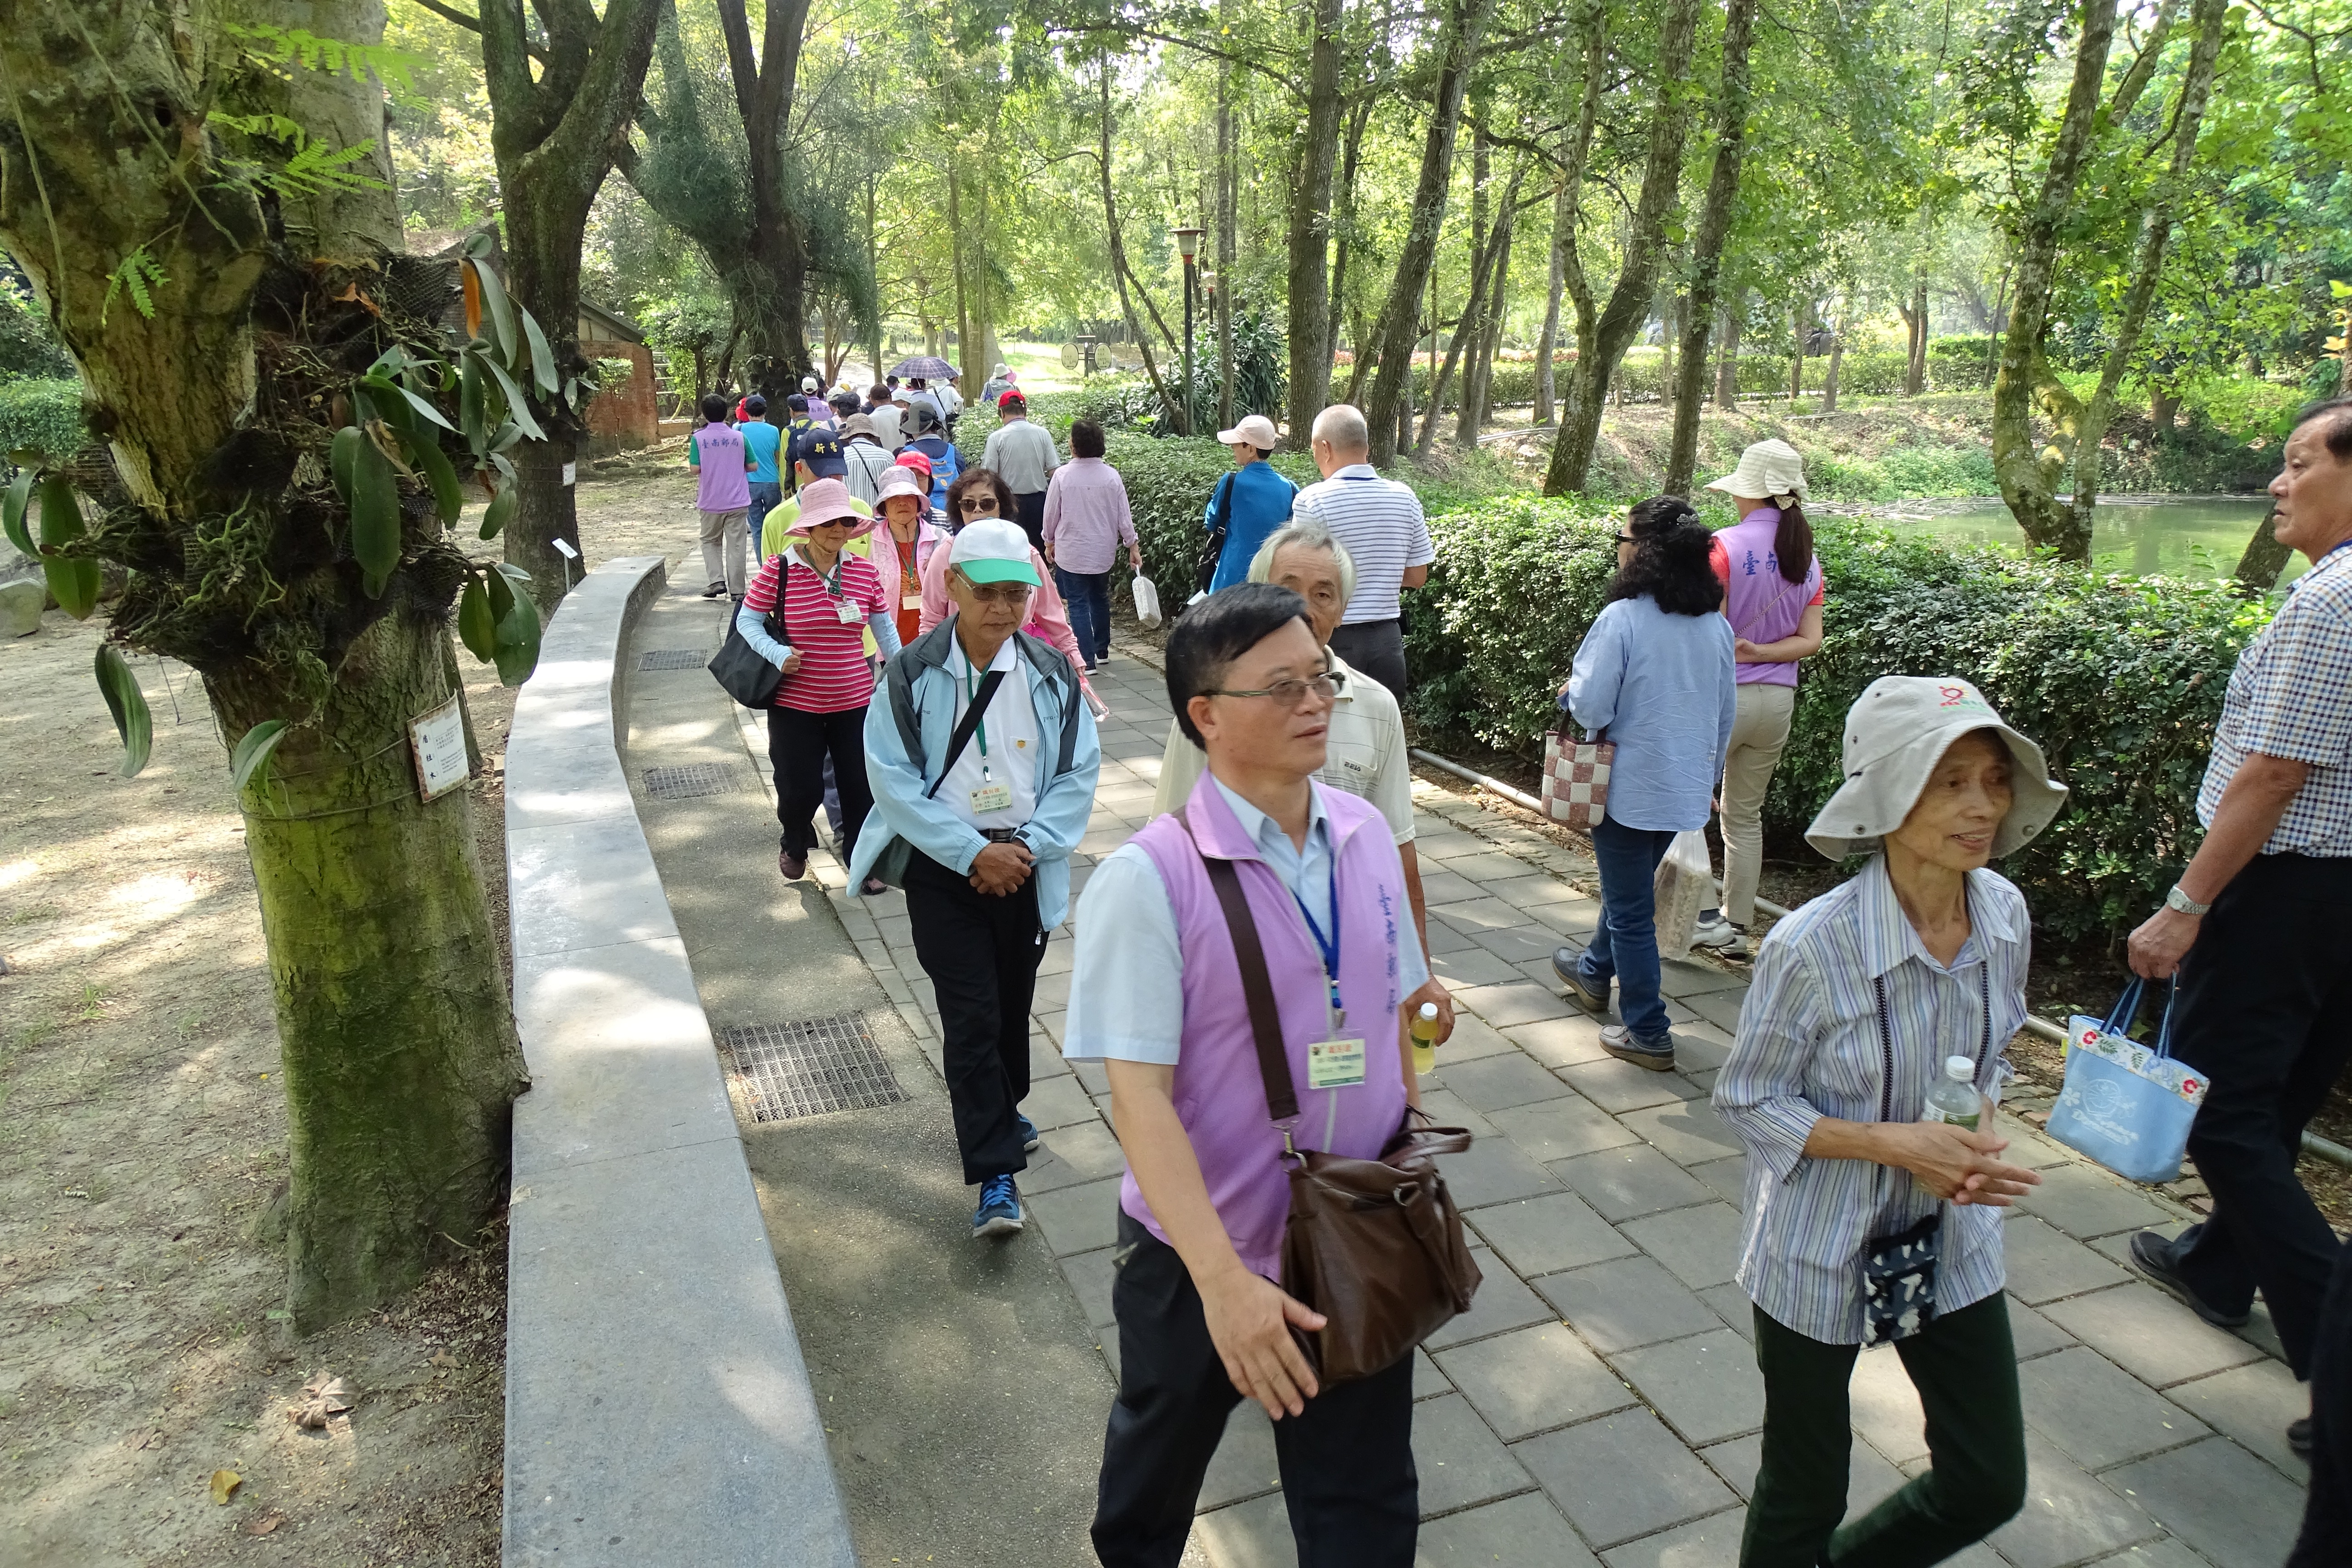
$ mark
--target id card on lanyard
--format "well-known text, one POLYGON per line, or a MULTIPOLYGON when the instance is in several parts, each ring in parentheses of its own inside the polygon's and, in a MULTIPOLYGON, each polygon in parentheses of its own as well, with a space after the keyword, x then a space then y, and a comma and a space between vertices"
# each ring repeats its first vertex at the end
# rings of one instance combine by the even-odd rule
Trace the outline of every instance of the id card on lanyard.
POLYGON ((1294 891, 1294 900, 1319 953, 1327 981, 1327 1029, 1325 1038, 1308 1045, 1308 1074, 1310 1089, 1324 1089, 1359 1086, 1365 1081, 1367 1040, 1346 1035, 1346 1016, 1337 975, 1339 965, 1339 907, 1337 892, 1337 866, 1333 864, 1330 880, 1330 927, 1328 936, 1301 896, 1294 891))
MULTIPOLYGON (((984 718, 976 724, 974 736, 981 753, 982 783, 967 793, 970 807, 974 816, 982 816, 1004 810, 1012 805, 1013 793, 1009 785, 993 780, 984 718)), ((977 692, 976 672, 968 655, 963 661, 965 665, 964 679, 968 706, 975 700, 977 692)))

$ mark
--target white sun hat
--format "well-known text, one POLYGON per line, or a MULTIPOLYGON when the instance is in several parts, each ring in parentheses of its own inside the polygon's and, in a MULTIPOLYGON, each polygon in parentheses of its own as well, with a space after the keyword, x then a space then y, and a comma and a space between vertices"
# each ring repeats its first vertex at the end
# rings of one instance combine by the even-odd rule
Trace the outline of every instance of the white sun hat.
POLYGON ((950 563, 973 583, 1019 582, 1034 586, 1041 585, 1027 535, 1016 522, 999 519, 985 519, 967 524, 954 538, 950 547, 950 563))
POLYGON ((1790 496, 1801 502, 1809 494, 1801 455, 1787 442, 1775 438, 1749 445, 1744 451, 1733 473, 1709 482, 1706 488, 1742 498, 1779 502, 1790 496))
POLYGON ((877 482, 877 491, 875 503, 877 508, 895 497, 905 496, 926 501, 928 498, 928 488, 919 481, 913 470, 901 466, 895 466, 881 474, 877 482))
POLYGON ((1995 831, 1991 857, 2003 858, 2036 837, 2054 818, 2069 791, 2052 778, 2041 747, 2008 725, 1971 683, 1956 677, 1889 677, 1875 680, 1848 711, 1843 750, 1843 784, 1822 808, 1805 833, 1806 840, 1832 860, 1868 851, 1908 817, 1936 766, 1955 741, 1972 731, 1990 729, 2000 735, 2013 759, 2011 806, 1995 831))
POLYGON ((1234 428, 1218 432, 1217 438, 1220 444, 1228 446, 1245 441, 1262 450, 1271 450, 1279 446, 1280 438, 1273 421, 1263 415, 1251 415, 1241 419, 1234 428))

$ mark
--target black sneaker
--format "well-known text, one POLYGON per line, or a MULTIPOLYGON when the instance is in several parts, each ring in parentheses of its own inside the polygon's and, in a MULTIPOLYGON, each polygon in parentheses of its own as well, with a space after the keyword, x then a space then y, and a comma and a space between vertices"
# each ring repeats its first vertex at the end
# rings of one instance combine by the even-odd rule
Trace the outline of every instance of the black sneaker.
POLYGON ((1629 1027, 1623 1025, 1611 1025, 1600 1030, 1600 1041, 1604 1050, 1612 1057, 1653 1071, 1671 1071, 1675 1066, 1675 1042, 1670 1031, 1660 1042, 1643 1041, 1632 1035, 1629 1027))
POLYGON ((2251 1312, 2229 1314, 2207 1305, 2178 1275, 2174 1254, 2175 1241, 2153 1231, 2139 1231, 2132 1237, 2129 1246, 2130 1259, 2154 1284, 2182 1301, 2205 1322, 2229 1331, 2242 1328, 2250 1321, 2251 1312))
POLYGON ((1565 986, 1568 998, 1594 1016, 1605 1016, 1610 1008, 1606 986, 1596 992, 1581 980, 1578 966, 1579 954, 1575 950, 1563 946, 1555 950, 1550 962, 1556 974, 1565 986))
POLYGON ((709 583, 700 596, 706 599, 716 599, 728 595, 727 584, 722 581, 709 583))

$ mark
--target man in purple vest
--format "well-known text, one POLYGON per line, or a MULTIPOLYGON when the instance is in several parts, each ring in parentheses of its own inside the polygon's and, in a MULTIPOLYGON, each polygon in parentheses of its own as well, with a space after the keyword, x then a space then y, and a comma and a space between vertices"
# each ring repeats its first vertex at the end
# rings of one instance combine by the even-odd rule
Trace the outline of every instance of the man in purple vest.
POLYGON ((1160 816, 1097 867, 1080 901, 1065 1055, 1105 1061, 1126 1163, 1113 1298, 1120 1334, 1120 1391, 1108 1422, 1092 1542, 1105 1568, 1174 1568, 1181 1554, 1204 1474, 1234 1405, 1253 1397, 1273 1416, 1282 1481, 1302 1568, 1410 1568, 1415 1554, 1419 1489, 1411 1449, 1412 1356, 1369 1378, 1321 1389, 1291 1330, 1317 1331, 1326 1321, 1276 1286, 1288 1200, 1284 1143, 1374 1159, 1417 1100, 1400 1010, 1438 999, 1415 934, 1399 853, 1376 806, 1317 783, 1335 691, 1302 598, 1286 588, 1254 583, 1220 591, 1184 616, 1165 649, 1169 696, 1185 737, 1206 752, 1207 768, 1181 815, 1160 816), (1286 1126, 1271 1122, 1232 937, 1208 878, 1204 855, 1234 863, 1263 945, 1301 1114, 1286 1126))

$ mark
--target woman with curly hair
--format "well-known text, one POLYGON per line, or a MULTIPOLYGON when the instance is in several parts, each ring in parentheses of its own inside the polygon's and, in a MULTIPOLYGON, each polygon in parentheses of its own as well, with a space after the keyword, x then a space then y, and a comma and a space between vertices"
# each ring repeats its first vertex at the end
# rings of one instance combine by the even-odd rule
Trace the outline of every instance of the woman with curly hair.
POLYGON ((1612 1056, 1659 1072, 1675 1067, 1675 1044, 1661 992, 1661 969, 1654 926, 1654 878, 1676 832, 1705 826, 1737 712, 1734 633, 1719 613, 1725 594, 1709 563, 1712 536, 1685 498, 1660 495, 1634 505, 1615 542, 1619 566, 1607 603, 1574 657, 1571 678, 1559 692, 1559 705, 1590 732, 1616 744, 1604 818, 1591 833, 1601 884, 1602 918, 1588 947, 1557 949, 1551 961, 1572 1002, 1605 1017, 1612 977, 1619 986, 1620 1022, 1601 1029, 1601 1044, 1612 1056))

